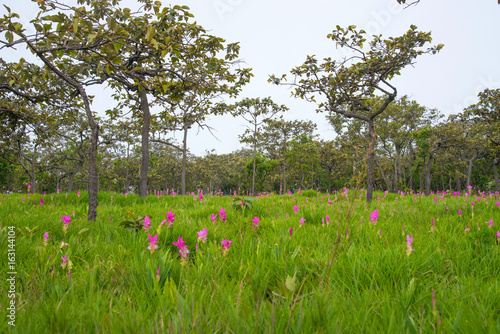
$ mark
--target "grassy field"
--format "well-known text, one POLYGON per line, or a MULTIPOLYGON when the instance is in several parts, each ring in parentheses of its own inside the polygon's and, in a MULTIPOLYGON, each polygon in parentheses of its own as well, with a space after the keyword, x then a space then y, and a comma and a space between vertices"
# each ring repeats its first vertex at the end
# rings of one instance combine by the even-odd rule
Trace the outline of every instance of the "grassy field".
POLYGON ((473 193, 469 196, 448 194, 426 196, 376 193, 373 203, 365 204, 363 192, 351 190, 328 195, 310 191, 295 194, 261 196, 248 207, 234 206, 232 197, 205 194, 202 202, 193 196, 151 195, 142 200, 137 196, 103 192, 99 194, 98 221, 86 222, 88 194, 10 195, 1 198, 0 208, 2 263, 1 332, 22 333, 209 333, 314 333, 431 333, 500 333, 500 247, 497 235, 500 225, 500 200, 497 195, 473 193), (129 211, 141 217, 137 231, 120 226, 121 222, 132 219, 129 211), (15 321, 8 317, 11 299, 15 301, 15 321), (207 229, 207 241, 198 240, 198 232, 207 229), (145 232, 142 220, 150 216, 151 227, 145 232), (185 243, 183 259, 179 253, 179 236, 185 243), (222 207, 228 214, 225 222, 218 213, 222 207), (225 239, 232 242, 227 249, 220 243, 225 239), (70 222, 64 225, 62 217, 70 215, 70 222), (15 271, 15 286, 8 280, 15 271), (165 222, 169 211, 176 217, 165 222), (157 234, 157 247, 150 240, 157 234), (14 288, 15 299, 8 298, 14 288), (215 223, 210 215, 217 215, 215 223))

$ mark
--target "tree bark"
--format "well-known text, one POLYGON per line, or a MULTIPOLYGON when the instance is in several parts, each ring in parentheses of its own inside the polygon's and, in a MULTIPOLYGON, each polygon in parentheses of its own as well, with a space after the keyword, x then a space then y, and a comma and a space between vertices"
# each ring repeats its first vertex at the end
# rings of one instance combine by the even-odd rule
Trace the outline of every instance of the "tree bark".
POLYGON ((257 123, 255 120, 254 127, 254 137, 253 142, 254 140, 253 154, 253 165, 252 184, 252 195, 256 194, 255 193, 255 184, 256 166, 256 159, 257 141, 257 136, 256 138, 257 132, 257 123))
POLYGON ((495 158, 493 164, 494 177, 495 187, 495 191, 498 192, 500 191, 499 178, 498 170, 498 166, 500 163, 500 158, 495 158))
POLYGON ((399 179, 400 181, 400 148, 397 146, 395 146, 395 153, 396 153, 394 169, 395 169, 394 186, 394 192, 396 192, 399 190, 398 183, 399 179))
POLYGON ((466 183, 466 187, 468 190, 471 182, 471 176, 473 163, 473 159, 470 159, 466 162, 468 162, 467 179, 466 183))
POLYGON ((409 155, 410 159, 409 176, 409 188, 412 189, 413 189, 413 167, 414 163, 413 156, 413 151, 412 144, 410 141, 409 155))
POLYGON ((141 87, 139 87, 138 91, 140 99, 142 112, 143 112, 143 123, 141 131, 141 137, 142 135, 141 144, 141 155, 142 155, 140 172, 139 191, 139 196, 144 198, 147 194, 148 178, 149 160, 149 137, 151 117, 147 96, 147 93, 145 89, 141 87))
POLYGON ((187 122, 184 122, 184 133, 183 138, 182 159, 181 180, 182 186, 181 184, 182 191, 182 195, 185 195, 186 191, 186 171, 187 151, 187 136, 189 127, 187 122))
POLYGON ((89 199, 88 220, 95 220, 97 216, 98 196, 98 190, 99 186, 97 162, 99 127, 95 121, 90 106, 90 102, 85 89, 82 84, 81 84, 66 74, 62 72, 43 55, 43 53, 36 49, 30 41, 24 39, 27 44, 48 67, 62 79, 70 85, 78 90, 84 104, 85 111, 91 130, 91 144, 89 152, 89 186, 88 184, 89 199))
POLYGON ((383 171, 382 167, 377 158, 376 161, 376 162, 379 169, 382 177, 383 179, 386 184, 387 190, 390 190, 391 186, 390 188, 391 185, 388 179, 383 171))
POLYGON ((428 196, 430 195, 431 187, 432 176, 431 175, 431 170, 433 163, 434 158, 432 154, 431 154, 428 161, 425 174, 425 195, 428 196))
POLYGON ((374 177, 373 168, 374 170, 375 148, 376 136, 374 124, 371 118, 368 123, 370 140, 369 146, 368 157, 367 183, 367 192, 366 199, 368 203, 372 201, 373 195, 374 177))

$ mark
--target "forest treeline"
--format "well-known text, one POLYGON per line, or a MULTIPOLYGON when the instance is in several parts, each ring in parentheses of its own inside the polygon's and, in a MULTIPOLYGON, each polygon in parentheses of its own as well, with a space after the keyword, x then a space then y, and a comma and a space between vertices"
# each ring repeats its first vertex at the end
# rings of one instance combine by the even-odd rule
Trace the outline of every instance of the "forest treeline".
POLYGON ((96 219, 99 189, 129 192, 133 189, 142 197, 155 190, 174 189, 181 194, 198 189, 244 190, 254 194, 266 191, 282 192, 304 189, 330 190, 345 187, 363 187, 367 190, 366 201, 371 202, 373 189, 431 191, 437 189, 462 189, 470 185, 485 189, 498 189, 500 89, 487 89, 479 94, 478 102, 457 115, 445 117, 437 111, 399 94, 391 80, 420 56, 438 54, 444 44, 432 45, 431 32, 420 32, 413 24, 403 35, 395 37, 370 36, 353 26, 334 28, 327 38, 345 51, 342 59, 307 57, 305 62, 282 75, 269 74, 269 84, 292 87, 293 96, 311 102, 336 132, 331 141, 321 140, 315 135, 316 123, 286 119, 287 105, 277 105, 270 97, 241 98, 240 93, 254 75, 239 58, 240 45, 210 34, 195 21, 187 6, 163 6, 160 1, 137 0, 135 9, 123 7, 120 0, 76 0, 73 6, 59 0, 39 0, 37 17, 22 17, 5 5, 6 13, 0 19, 0 50, 27 48, 37 61, 29 62, 23 57, 11 63, 0 57, 0 186, 3 191, 24 191, 29 183, 33 192, 86 189, 89 195, 88 220, 96 219), (211 116, 230 115, 243 118, 248 129, 240 135, 241 149, 229 154, 216 154, 213 150, 200 157, 190 154, 188 134, 196 128, 212 132, 211 116), (89 94, 92 86, 114 98, 116 105, 101 116, 93 108, 103 97, 89 94), (179 143, 169 138, 175 131, 182 133, 179 143))

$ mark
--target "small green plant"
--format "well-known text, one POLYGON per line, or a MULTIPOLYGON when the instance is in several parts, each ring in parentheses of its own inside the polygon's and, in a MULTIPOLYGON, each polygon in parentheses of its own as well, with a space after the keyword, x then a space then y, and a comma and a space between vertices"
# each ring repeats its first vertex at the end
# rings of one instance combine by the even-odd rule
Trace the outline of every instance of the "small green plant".
MULTIPOLYGON (((134 230, 137 232, 142 229, 144 224, 143 223, 144 217, 139 216, 132 212, 128 211, 129 216, 133 218, 130 220, 123 221, 118 225, 120 226, 124 226, 125 229, 134 230)), ((153 218, 150 215, 149 218, 153 218)))
POLYGON ((256 199, 252 197, 248 197, 238 196, 240 197, 235 197, 233 202, 232 205, 234 207, 238 210, 242 210, 242 211, 246 208, 252 209, 252 201, 253 203, 256 199))

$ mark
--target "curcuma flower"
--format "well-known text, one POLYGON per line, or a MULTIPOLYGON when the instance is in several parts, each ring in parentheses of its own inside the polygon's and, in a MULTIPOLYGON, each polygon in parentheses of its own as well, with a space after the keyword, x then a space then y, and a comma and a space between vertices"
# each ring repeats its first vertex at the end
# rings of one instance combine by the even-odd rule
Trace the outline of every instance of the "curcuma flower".
POLYGON ((259 225, 258 226, 260 218, 256 217, 254 217, 252 221, 253 222, 253 226, 256 228, 260 226, 259 225))
POLYGON ((158 240, 158 235, 157 233, 154 237, 149 234, 148 233, 148 237, 150 241, 148 248, 147 246, 147 250, 149 250, 152 255, 156 249, 160 249, 159 248, 157 244, 158 240))
POLYGON ((299 219, 300 226, 304 226, 303 225, 306 220, 306 218, 305 220, 302 216, 300 220, 299 219))
POLYGON ((65 235, 69 226, 69 222, 71 221, 71 216, 69 215, 67 216, 61 216, 61 218, 63 222, 63 231, 65 235))
POLYGON ((65 257, 61 257, 62 261, 61 267, 64 269, 68 266, 68 256, 66 253, 65 257))
POLYGON ((220 208, 219 211, 219 216, 221 219, 221 220, 225 222, 227 218, 227 213, 226 213, 224 208, 220 208))
POLYGON ((168 224, 168 227, 171 227, 172 226, 174 221, 175 221, 175 216, 177 216, 176 214, 174 215, 172 211, 168 211, 170 212, 167 212, 166 216, 168 224))
POLYGON ((151 226, 151 221, 149 216, 146 216, 143 220, 143 228, 145 231, 149 231, 149 230, 151 226))
POLYGON ((293 206, 293 209, 294 213, 297 213, 299 208, 298 206, 293 206))
POLYGON ((45 232, 44 235, 44 246, 47 246, 49 236, 48 232, 45 232))
POLYGON ((378 210, 374 210, 370 215, 370 220, 372 223, 376 225, 378 218, 379 214, 378 210))
POLYGON ((217 215, 215 214, 211 214, 211 219, 213 224, 215 225, 217 217, 217 215))
POLYGON ((207 240, 207 234, 208 232, 206 228, 202 229, 201 231, 197 232, 198 236, 198 240, 204 242, 204 244, 207 240))
POLYGON ((222 248, 223 246, 223 250, 222 252, 225 257, 228 254, 229 250, 229 249, 231 246, 232 240, 228 241, 225 239, 224 238, 222 242, 221 240, 222 248))
POLYGON ((493 219, 489 219, 491 220, 490 221, 485 223, 488 224, 489 224, 489 228, 492 228, 493 223, 493 219))
POLYGON ((179 237, 177 242, 173 242, 173 244, 179 248, 179 255, 180 255, 182 260, 181 264, 184 265, 187 263, 187 258, 189 253, 190 253, 182 237, 179 237))
POLYGON ((411 233, 411 237, 407 235, 407 248, 406 252, 409 257, 412 254, 410 253, 416 250, 412 249, 411 245, 413 241, 413 237, 411 233))

